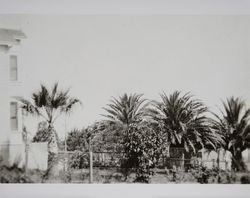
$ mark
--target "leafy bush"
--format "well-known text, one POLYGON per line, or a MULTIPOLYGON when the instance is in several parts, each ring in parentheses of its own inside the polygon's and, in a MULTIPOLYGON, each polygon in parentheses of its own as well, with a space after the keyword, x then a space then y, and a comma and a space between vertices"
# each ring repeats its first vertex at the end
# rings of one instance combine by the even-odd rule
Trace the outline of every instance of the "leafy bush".
POLYGON ((153 169, 155 166, 156 160, 159 155, 160 151, 159 149, 161 144, 161 141, 158 133, 153 130, 149 125, 145 124, 135 124, 130 126, 127 134, 124 138, 124 158, 122 159, 121 166, 122 170, 126 178, 130 173, 134 172, 136 177, 134 181, 135 182, 149 183, 150 178, 154 173, 153 169))
POLYGON ((205 167, 198 167, 198 168, 191 171, 198 183, 204 184, 209 182, 208 181, 208 180, 211 175, 211 171, 210 171, 205 167))
POLYGON ((80 151, 76 151, 73 153, 74 154, 70 156, 69 163, 70 168, 76 169, 80 169, 85 168, 88 166, 89 156, 84 153, 80 151))
POLYGON ((70 151, 80 150, 84 150, 88 149, 88 146, 87 141, 88 135, 85 129, 80 130, 76 129, 74 129, 69 133, 66 141, 67 145, 67 150, 70 151))
POLYGON ((18 167, 17 164, 13 164, 13 166, 9 167, 4 165, 0 165, 0 183, 33 183, 33 182, 29 177, 25 175, 24 171, 25 170, 18 167))
POLYGON ((235 181, 235 180, 234 176, 230 172, 223 170, 222 170, 218 168, 209 169, 201 166, 196 169, 191 170, 191 172, 197 181, 197 182, 202 184, 213 183, 225 183, 223 184, 234 183, 235 181))
POLYGON ((66 141, 67 145, 67 150, 70 151, 80 150, 81 151, 88 151, 90 146, 89 144, 91 140, 91 145, 94 150, 94 152, 113 151, 120 152, 119 148, 121 147, 121 143, 119 142, 121 138, 117 132, 118 131, 114 130, 114 126, 107 124, 109 123, 103 122, 96 122, 84 129, 78 130, 80 129, 74 129, 69 133, 66 141))
POLYGON ((240 180, 241 180, 241 184, 250 184, 250 177, 247 175, 243 175, 240 180))
POLYGON ((40 122, 38 126, 38 129, 35 135, 32 140, 32 142, 48 142, 48 148, 49 152, 53 153, 57 153, 58 151, 58 145, 59 139, 58 135, 54 129, 54 128, 49 127, 47 123, 45 122, 40 122))

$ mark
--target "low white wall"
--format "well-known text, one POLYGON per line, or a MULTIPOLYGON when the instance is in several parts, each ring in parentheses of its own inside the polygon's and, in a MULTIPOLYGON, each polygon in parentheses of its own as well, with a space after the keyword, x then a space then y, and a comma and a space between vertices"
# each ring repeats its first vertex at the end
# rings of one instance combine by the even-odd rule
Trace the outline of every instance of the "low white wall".
POLYGON ((9 146, 6 142, 5 144, 0 144, 0 161, 1 165, 8 165, 9 151, 9 146))
POLYGON ((47 170, 48 158, 48 144, 46 143, 32 143, 29 145, 28 162, 28 168, 31 169, 47 170))
POLYGON ((249 172, 250 170, 250 149, 247 149, 243 151, 242 154, 243 160, 246 166, 246 168, 249 172))
MULTIPOLYGON (((202 153, 202 162, 203 166, 207 167, 207 168, 211 169, 215 167, 218 167, 217 158, 218 160, 218 153, 214 151, 203 150, 202 153)), ((219 155, 219 168, 223 170, 231 170, 231 162, 232 164, 231 153, 228 151, 220 150, 219 155)))
MULTIPOLYGON (((34 169, 45 170, 47 169, 48 159, 48 147, 47 143, 30 143, 28 147, 28 169, 34 169)), ((13 165, 14 163, 18 164, 19 167, 22 168, 25 166, 25 144, 10 144, 9 147, 9 165, 13 165)))
POLYGON ((25 145, 23 144, 9 144, 9 157, 8 161, 10 166, 14 165, 15 164, 19 166, 17 167, 23 168, 25 163, 25 145))
MULTIPOLYGON (((209 151, 203 150, 202 153, 202 161, 203 165, 209 168, 217 167, 218 165, 217 163, 218 153, 214 151, 209 151)), ((232 156, 230 152, 228 151, 221 150, 219 153, 219 158, 220 160, 219 165, 221 169, 226 170, 224 169, 231 170, 232 160, 232 156)), ((250 171, 250 149, 247 149, 242 152, 242 157, 248 171, 250 171)))

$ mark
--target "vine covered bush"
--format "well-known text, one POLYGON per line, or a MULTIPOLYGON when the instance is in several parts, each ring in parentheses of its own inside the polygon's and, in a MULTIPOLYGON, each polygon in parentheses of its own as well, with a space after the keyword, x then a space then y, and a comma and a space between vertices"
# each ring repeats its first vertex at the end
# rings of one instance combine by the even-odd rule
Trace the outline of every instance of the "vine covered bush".
POLYGON ((149 183, 150 178, 154 173, 153 169, 157 161, 157 156, 159 156, 161 152, 161 148, 162 142, 164 138, 158 134, 155 130, 153 130, 151 126, 147 124, 135 124, 130 126, 128 131, 124 138, 124 157, 121 164, 121 168, 126 177, 131 173, 135 173, 135 178, 134 182, 149 183))
POLYGON ((89 156, 84 153, 80 151, 77 151, 77 150, 70 156, 69 160, 69 164, 70 168, 76 169, 80 169, 88 167, 89 156))

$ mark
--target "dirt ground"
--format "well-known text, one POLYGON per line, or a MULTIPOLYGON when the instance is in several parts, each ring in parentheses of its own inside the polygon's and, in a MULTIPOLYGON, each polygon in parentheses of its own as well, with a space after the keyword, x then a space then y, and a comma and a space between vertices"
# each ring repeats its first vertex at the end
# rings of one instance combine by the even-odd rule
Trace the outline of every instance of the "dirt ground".
MULTIPOLYGON (((155 174, 151 176, 150 182, 148 183, 155 184, 181 183, 200 183, 197 179, 192 172, 178 172, 174 179, 173 173, 170 172, 164 169, 155 169, 155 174)), ((134 183, 135 174, 130 174, 126 181, 123 175, 114 168, 105 169, 97 168, 93 168, 93 183, 105 183, 103 184, 112 183, 134 183)), ((49 183, 85 183, 85 184, 89 183, 89 169, 82 169, 80 170, 72 170, 66 174, 62 172, 56 176, 52 176, 44 182, 49 183)), ((229 173, 230 174, 222 173, 219 178, 218 175, 209 176, 207 183, 223 183, 221 184, 231 183, 240 184, 242 176, 246 176, 250 177, 250 173, 237 173, 233 174, 229 173)))

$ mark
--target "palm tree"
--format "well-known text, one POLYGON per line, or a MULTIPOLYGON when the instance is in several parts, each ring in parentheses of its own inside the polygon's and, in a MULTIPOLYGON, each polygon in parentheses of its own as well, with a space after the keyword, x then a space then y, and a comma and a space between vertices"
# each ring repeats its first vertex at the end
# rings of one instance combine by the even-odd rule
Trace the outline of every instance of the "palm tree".
MULTIPOLYGON (((107 113, 103 116, 108 119, 104 122, 106 122, 106 130, 108 135, 113 141, 118 144, 112 146, 113 148, 118 149, 119 152, 122 151, 122 156, 120 159, 120 164, 122 172, 124 175, 126 180, 128 176, 135 167, 135 162, 139 160, 137 155, 131 157, 131 149, 134 149, 131 146, 131 142, 136 142, 136 138, 137 137, 133 136, 135 126, 139 126, 141 122, 142 123, 145 111, 145 107, 147 106, 146 100, 142 98, 143 94, 129 94, 131 95, 125 94, 121 96, 117 99, 118 98, 112 98, 111 103, 107 105, 104 109, 107 113)), ((144 166, 141 163, 140 166, 144 166)))
POLYGON ((115 149, 116 147, 119 151, 125 149, 124 146, 126 142, 129 135, 129 132, 132 125, 136 125, 142 121, 145 108, 147 104, 145 99, 142 98, 143 94, 131 94, 129 95, 125 93, 126 94, 124 94, 118 98, 112 98, 111 102, 106 106, 108 107, 102 108, 108 113, 104 115, 103 115, 107 120, 104 121, 106 130, 105 131, 109 138, 109 140, 115 142, 116 144, 115 149))
POLYGON ((175 91, 173 94, 167 95, 163 92, 160 96, 161 96, 161 102, 153 101, 151 107, 147 109, 147 113, 152 123, 158 125, 158 129, 166 133, 166 141, 168 141, 169 147, 176 147, 184 149, 185 153, 195 153, 202 148, 207 147, 211 147, 215 149, 218 144, 222 143, 222 139, 213 132, 210 128, 208 120, 205 114, 208 110, 206 106, 200 101, 192 98, 194 97, 188 93, 181 95, 181 92, 175 91))
POLYGON ((62 90, 58 90, 58 83, 55 83, 52 88, 51 90, 50 90, 43 85, 41 83, 41 87, 39 91, 33 93, 32 96, 32 101, 22 98, 16 98, 23 104, 22 108, 28 112, 29 114, 43 118, 47 123, 48 125, 48 130, 50 134, 49 147, 49 151, 53 153, 57 153, 58 151, 58 146, 57 135, 54 129, 54 124, 57 119, 64 113, 69 114, 75 104, 80 103, 81 103, 78 99, 69 97, 69 90, 64 91, 62 90))
POLYGON ((230 151, 232 155, 232 168, 235 170, 244 170, 244 164, 242 160, 242 152, 250 146, 250 108, 247 108, 245 103, 239 98, 230 97, 225 101, 222 102, 223 106, 223 110, 220 110, 222 115, 212 114, 217 118, 213 122, 213 126, 216 132, 223 135, 225 142, 224 149, 230 151))
POLYGON ((107 108, 103 108, 107 113, 108 114, 102 116, 107 118, 110 125, 115 125, 117 129, 123 129, 127 130, 130 125, 138 122, 142 120, 143 116, 144 110, 147 104, 145 102, 147 101, 144 99, 142 99, 143 94, 133 94, 129 95, 125 93, 125 94, 119 97, 118 99, 114 98, 112 99, 110 104, 106 105, 108 106, 107 108))

